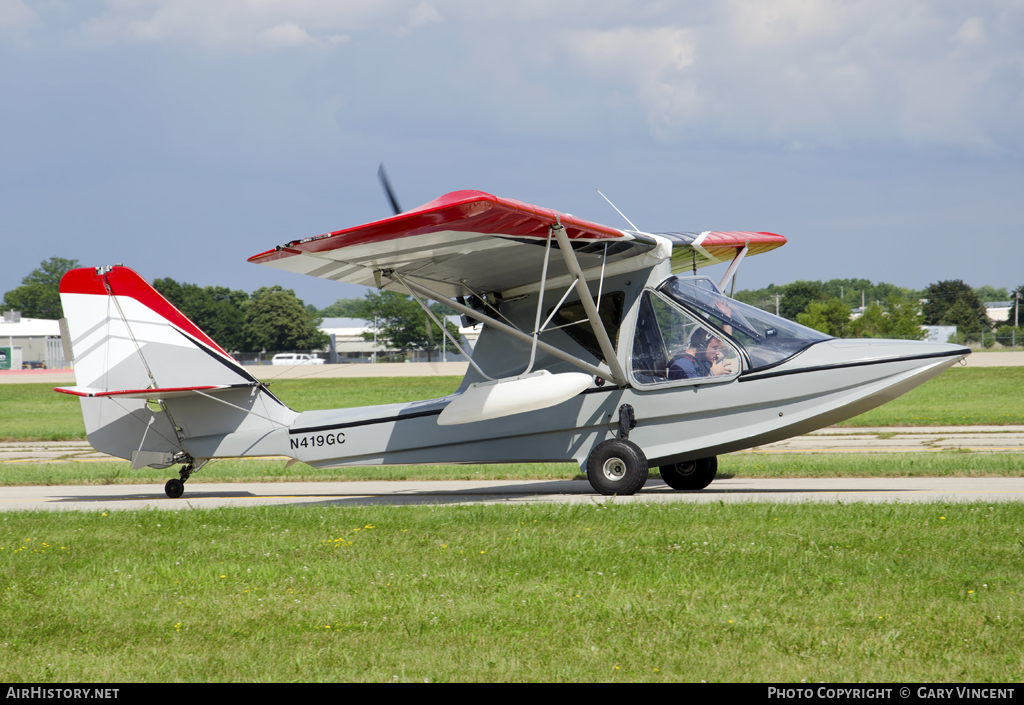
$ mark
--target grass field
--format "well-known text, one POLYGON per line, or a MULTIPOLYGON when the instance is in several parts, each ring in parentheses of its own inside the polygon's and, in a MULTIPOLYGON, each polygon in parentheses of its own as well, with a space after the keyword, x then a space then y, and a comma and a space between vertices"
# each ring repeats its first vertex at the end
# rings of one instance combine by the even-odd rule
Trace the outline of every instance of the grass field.
MULTIPOLYGON (((996 425, 1024 424, 1024 367, 1001 368, 954 368, 894 401, 842 424, 848 426, 996 425)), ((273 383, 272 390, 291 407, 298 411, 414 401, 445 396, 457 388, 460 377, 418 377, 414 378, 314 379, 282 380, 273 383)), ((25 440, 70 440, 84 438, 85 433, 77 398, 52 392, 52 385, 40 384, 0 384, 0 441, 25 440)))
MULTIPOLYGON (((1018 477, 1024 474, 1024 453, 938 452, 918 453, 814 454, 743 453, 719 456, 719 478, 888 477, 1018 477)), ((190 478, 189 485, 208 482, 283 482, 389 480, 482 480, 583 479, 576 464, 518 464, 361 467, 318 470, 300 463, 287 467, 284 459, 231 460, 215 461, 190 478)), ((133 471, 127 461, 49 462, 34 463, 0 462, 0 486, 35 485, 91 485, 164 483, 177 474, 175 469, 156 470, 149 467, 133 471)), ((651 478, 660 477, 653 468, 651 478)))
POLYGON ((1024 367, 961 368, 957 366, 891 402, 840 424, 844 426, 908 426, 1015 425, 1024 424, 1024 367))
POLYGON ((428 507, 275 507, 217 510, 6 513, 0 521, 0 679, 10 682, 257 681, 498 681, 1013 682, 1024 678, 1021 565, 1024 558, 1024 505, 609 505, 428 507))

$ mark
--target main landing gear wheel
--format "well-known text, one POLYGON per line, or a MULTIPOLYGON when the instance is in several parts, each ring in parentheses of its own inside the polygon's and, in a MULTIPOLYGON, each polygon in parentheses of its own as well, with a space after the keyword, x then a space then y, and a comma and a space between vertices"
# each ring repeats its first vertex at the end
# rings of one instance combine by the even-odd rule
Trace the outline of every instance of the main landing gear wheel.
POLYGON ((182 496, 184 492, 184 482, 179 479, 170 479, 165 485, 165 492, 169 498, 178 498, 182 496))
POLYGON ((587 477, 594 490, 603 495, 633 495, 644 486, 649 474, 647 459, 642 450, 633 442, 623 439, 610 439, 599 444, 592 452, 587 461, 587 477))
POLYGON ((707 487, 714 479, 717 473, 717 456, 667 465, 663 465, 659 468, 662 479, 672 488, 676 490, 701 490, 707 487))

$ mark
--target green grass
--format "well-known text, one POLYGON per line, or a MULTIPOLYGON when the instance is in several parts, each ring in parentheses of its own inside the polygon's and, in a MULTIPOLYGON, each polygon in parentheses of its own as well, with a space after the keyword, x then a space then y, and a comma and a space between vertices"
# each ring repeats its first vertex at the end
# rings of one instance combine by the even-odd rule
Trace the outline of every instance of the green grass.
POLYGON ((0 523, 0 679, 10 682, 265 681, 496 681, 1011 682, 1024 678, 1021 566, 1024 556, 1024 506, 1019 504, 893 505, 608 505, 567 506, 273 507, 183 511, 7 512, 0 523))
POLYGON ((354 407, 395 403, 402 403, 443 397, 454 392, 463 378, 456 376, 438 376, 433 377, 377 378, 338 378, 281 380, 270 383, 270 390, 292 408, 298 411, 354 407))
POLYGON ((925 426, 999 425, 1024 425, 1024 367, 958 368, 948 370, 939 376, 891 402, 840 424, 844 426, 925 426))
MULTIPOLYGON (((848 426, 1009 425, 1024 424, 1024 367, 1000 368, 954 368, 890 403, 843 423, 848 426)), ((271 389, 288 405, 299 411, 404 402, 441 397, 454 391, 460 382, 459 377, 414 377, 410 378, 316 379, 281 380, 272 383, 271 389)), ((52 392, 52 385, 42 384, 0 384, 0 441, 71 440, 84 438, 85 433, 77 398, 52 392)))
MULTIPOLYGON (((888 477, 1018 477, 1024 474, 1024 453, 930 451, 917 453, 881 453, 859 454, 824 453, 806 454, 746 453, 719 456, 719 478, 888 477)), ((554 480, 583 479, 576 465, 553 463, 520 464, 360 467, 318 470, 299 462, 286 468, 285 459, 216 460, 191 477, 188 484, 215 482, 272 482, 422 480, 554 480)), ((0 486, 37 485, 162 484, 177 474, 175 469, 156 470, 149 467, 133 471, 127 461, 49 462, 0 464, 0 486)), ((650 477, 659 477, 656 469, 652 468, 650 477)))
POLYGON ((52 391, 55 385, 35 383, 25 384, 0 384, 0 441, 43 440, 50 441, 84 439, 85 433, 80 404, 77 397, 52 391))
MULTIPOLYGON (((447 377, 298 379, 271 381, 270 389, 294 410, 300 411, 407 402, 441 397, 456 391, 462 377, 447 377)), ((0 441, 63 440, 85 439, 85 430, 78 397, 53 392, 53 384, 0 384, 0 441)))

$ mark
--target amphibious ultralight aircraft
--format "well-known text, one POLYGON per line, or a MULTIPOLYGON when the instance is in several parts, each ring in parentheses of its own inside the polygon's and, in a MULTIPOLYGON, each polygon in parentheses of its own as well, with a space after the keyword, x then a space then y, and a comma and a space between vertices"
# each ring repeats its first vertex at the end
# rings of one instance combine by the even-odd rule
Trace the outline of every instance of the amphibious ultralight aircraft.
POLYGON ((318 468, 360 465, 481 463, 576 462, 599 494, 631 495, 644 487, 650 465, 675 490, 700 490, 715 478, 718 455, 773 442, 839 422, 887 402, 950 367, 971 352, 964 347, 913 341, 836 339, 735 300, 723 293, 744 257, 780 248, 786 238, 766 232, 645 233, 600 225, 548 209, 476 191, 457 191, 403 213, 374 222, 289 243, 251 257, 248 261, 288 271, 411 294, 433 319, 425 300, 441 301, 483 328, 473 351, 452 340, 472 363, 456 393, 440 399, 358 408, 295 412, 133 271, 120 265, 71 270, 60 286, 78 386, 56 390, 80 397, 89 442, 98 451, 131 460, 133 468, 183 466, 164 488, 169 497, 181 497, 186 479, 214 458, 284 455, 318 468), (720 282, 697 274, 697 269, 729 262, 720 282))

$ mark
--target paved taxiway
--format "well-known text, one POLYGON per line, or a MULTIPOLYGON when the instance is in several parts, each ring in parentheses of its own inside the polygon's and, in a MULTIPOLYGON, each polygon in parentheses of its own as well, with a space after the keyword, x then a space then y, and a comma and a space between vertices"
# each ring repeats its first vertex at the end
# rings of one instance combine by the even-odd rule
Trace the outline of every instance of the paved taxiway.
POLYGON ((690 503, 797 502, 854 503, 995 502, 1024 501, 1024 478, 860 478, 748 479, 730 478, 717 481, 701 492, 674 492, 659 480, 650 480, 641 492, 631 497, 606 497, 595 494, 587 481, 411 481, 294 483, 200 483, 187 486, 184 497, 169 500, 158 485, 7 487, 0 492, 0 511, 35 510, 87 510, 149 509, 182 510, 203 508, 271 505, 340 506, 367 505, 586 503, 686 502, 690 503))
MULTIPOLYGON (((960 450, 987 452, 1024 452, 1024 426, 953 426, 948 427, 828 428, 753 449, 743 453, 855 453, 904 452, 926 452, 960 450)), ((7 463, 117 460, 91 449, 87 441, 70 441, 66 442, 17 442, 0 443, 0 468, 7 463)))
MULTIPOLYGON (((531 481, 423 481, 276 483, 188 483, 184 497, 174 500, 166 497, 160 484, 0 487, 0 511, 35 509, 72 510, 138 509, 142 508, 175 509, 291 504, 308 505, 428 504, 630 502, 991 502, 1024 501, 1024 477, 1020 478, 842 478, 774 479, 723 478, 702 492, 674 492, 659 480, 651 480, 638 495, 613 499, 594 494, 588 482, 579 480, 531 481)), ((754 449, 745 453, 818 453, 833 454, 970 450, 980 452, 1024 452, 1024 426, 973 427, 829 428, 754 449)), ((92 462, 113 460, 95 451, 85 442, 0 443, 0 472, 4 464, 32 462, 92 462)))

